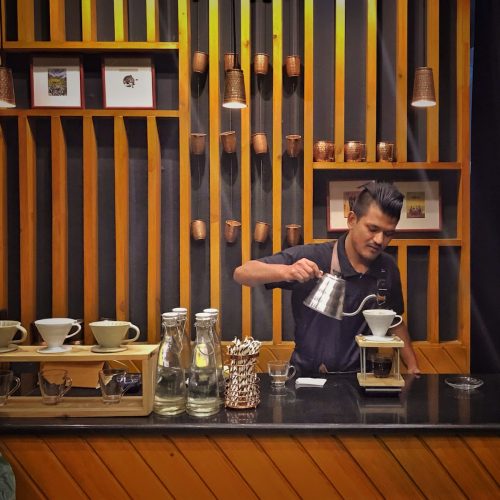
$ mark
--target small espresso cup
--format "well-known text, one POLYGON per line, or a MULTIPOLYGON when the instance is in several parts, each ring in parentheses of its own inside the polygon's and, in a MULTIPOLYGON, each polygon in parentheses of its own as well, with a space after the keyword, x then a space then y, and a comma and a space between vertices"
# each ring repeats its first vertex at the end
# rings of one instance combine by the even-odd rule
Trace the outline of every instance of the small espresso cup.
POLYGON ((117 404, 120 402, 122 395, 131 387, 127 383, 127 374, 126 370, 116 369, 104 369, 99 371, 99 385, 101 389, 103 404, 117 404))
POLYGON ((27 332, 25 328, 21 326, 20 322, 8 320, 4 320, 0 322, 0 348, 5 348, 9 346, 9 344, 19 344, 23 342, 27 337, 27 332), (19 339, 13 340, 14 337, 19 330, 21 332, 21 336, 19 339))
POLYGON ((402 321, 402 316, 396 314, 393 310, 385 309, 372 309, 368 310, 364 310, 363 314, 368 325, 373 335, 377 337, 384 337, 389 329, 398 326, 402 321), (393 320, 397 318, 398 320, 396 323, 392 325, 393 320))
POLYGON ((140 329, 135 325, 127 321, 120 321, 104 320, 90 323, 89 325, 95 338, 100 346, 104 348, 117 348, 124 344, 132 343, 138 339, 140 335, 140 329), (131 338, 125 338, 130 329, 135 330, 135 335, 131 338))
POLYGON ((20 379, 14 376, 13 372, 10 370, 0 370, 0 406, 5 405, 9 396, 15 392, 20 386, 20 379), (15 382, 14 387, 12 387, 12 382, 15 382))
POLYGON ((35 325, 40 334, 47 345, 47 347, 44 351, 49 352, 51 351, 58 352, 61 348, 65 340, 77 334, 81 330, 81 326, 78 321, 70 318, 48 318, 46 319, 36 320, 35 325), (73 333, 69 333, 73 327, 78 328, 73 333))
POLYGON ((43 370, 38 373, 38 377, 40 389, 42 396, 42 403, 49 405, 54 405, 58 403, 67 392, 68 392, 72 385, 72 381, 68 374, 67 370, 61 369, 46 369, 48 370, 43 370))
POLYGON ((287 361, 277 360, 273 361, 268 361, 268 373, 271 378, 271 387, 283 387, 287 381, 295 375, 296 371, 295 367, 287 361))

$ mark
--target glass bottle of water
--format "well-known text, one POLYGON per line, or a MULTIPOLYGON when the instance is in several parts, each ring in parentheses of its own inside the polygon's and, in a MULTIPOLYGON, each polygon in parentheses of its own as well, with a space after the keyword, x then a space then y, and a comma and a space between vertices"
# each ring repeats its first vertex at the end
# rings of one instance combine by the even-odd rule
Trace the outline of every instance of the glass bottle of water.
POLYGON ((160 345, 158 357, 156 377, 156 385, 154 401, 154 412, 161 415, 176 415, 184 412, 186 408, 186 392, 185 375, 184 370, 181 364, 179 339, 177 317, 177 313, 162 313, 162 323, 163 337, 160 345))
POLYGON ((218 380, 218 374, 213 335, 211 331, 211 316, 206 313, 197 313, 195 325, 196 329, 196 340, 193 349, 187 396, 187 402, 186 409, 189 414, 195 416, 207 416, 215 414, 220 410, 221 404, 221 397, 218 380))
POLYGON ((182 307, 172 308, 172 312, 176 312, 178 314, 179 342, 181 349, 180 358, 181 356, 181 364, 184 370, 187 378, 189 374, 192 356, 191 341, 189 334, 186 327, 187 317, 187 309, 182 307))
POLYGON ((224 371, 222 351, 220 332, 219 323, 219 311, 214 308, 208 308, 203 310, 204 313, 210 314, 212 321, 212 332, 214 340, 214 344, 218 374, 216 375, 218 376, 219 392, 222 398, 221 401, 223 405, 226 386, 224 375, 224 371))

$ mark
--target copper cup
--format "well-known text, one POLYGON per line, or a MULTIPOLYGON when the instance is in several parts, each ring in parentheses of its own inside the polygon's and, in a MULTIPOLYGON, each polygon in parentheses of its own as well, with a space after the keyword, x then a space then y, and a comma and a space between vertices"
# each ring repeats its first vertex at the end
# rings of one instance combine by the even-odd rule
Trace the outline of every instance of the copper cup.
POLYGON ((286 240, 289 246, 294 246, 298 244, 300 240, 301 234, 301 225, 295 224, 290 224, 286 225, 286 240))
POLYGON ((192 238, 195 240, 204 240, 206 237, 206 224, 203 220, 197 219, 198 220, 193 220, 191 223, 191 230, 192 238))
POLYGON ((220 136, 224 152, 229 153, 227 154, 235 153, 236 151, 237 143, 236 132, 234 131, 228 131, 220 133, 220 136))
POLYGON ((313 155, 314 161, 322 162, 333 161, 335 154, 335 144, 331 141, 323 140, 319 140, 314 143, 313 148, 313 155))
POLYGON ((255 153, 258 154, 262 154, 267 153, 268 149, 266 133, 260 132, 252 134, 252 144, 254 148, 255 153))
POLYGON ((228 219, 225 223, 224 234, 226 242, 233 243, 237 240, 241 226, 241 224, 239 221, 228 219))
POLYGON ((254 241, 258 242, 259 243, 264 243, 267 239, 269 235, 270 225, 267 223, 261 221, 257 221, 255 225, 254 232, 254 241))
POLYGON ((301 67, 301 63, 300 56, 298 55, 289 55, 288 57, 287 55, 285 62, 286 72, 288 77, 296 77, 300 76, 301 70, 300 65, 301 67))
POLYGON ((192 133, 190 139, 190 145, 191 153, 195 155, 201 155, 203 154, 205 150, 206 134, 204 133, 192 133))
POLYGON ((359 141, 349 141, 344 144, 344 160, 347 162, 362 162, 365 158, 365 145, 359 141))
POLYGON ((204 52, 200 51, 195 51, 193 54, 192 67, 193 71, 197 73, 205 73, 208 63, 208 54, 204 52))
POLYGON ((394 162, 394 144, 389 142, 382 141, 377 143, 376 150, 377 157, 377 161, 382 162, 394 162))
POLYGON ((302 149, 302 139, 301 135, 292 134, 286 136, 286 148, 288 156, 292 158, 296 158, 301 153, 302 149))
POLYGON ((256 53, 254 56, 254 72, 257 74, 265 75, 268 73, 269 61, 269 55, 265 53, 256 53))
POLYGON ((235 68, 236 60, 236 53, 225 53, 224 56, 224 70, 227 71, 235 68))

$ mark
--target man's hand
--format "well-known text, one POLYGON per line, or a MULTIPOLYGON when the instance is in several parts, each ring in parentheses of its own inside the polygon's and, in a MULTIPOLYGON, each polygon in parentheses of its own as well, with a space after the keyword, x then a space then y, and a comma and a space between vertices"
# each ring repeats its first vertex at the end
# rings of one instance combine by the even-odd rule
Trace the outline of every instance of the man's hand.
POLYGON ((315 278, 319 278, 323 273, 319 268, 316 263, 312 261, 305 258, 302 258, 293 264, 286 267, 284 279, 286 282, 297 281, 303 283, 315 278))

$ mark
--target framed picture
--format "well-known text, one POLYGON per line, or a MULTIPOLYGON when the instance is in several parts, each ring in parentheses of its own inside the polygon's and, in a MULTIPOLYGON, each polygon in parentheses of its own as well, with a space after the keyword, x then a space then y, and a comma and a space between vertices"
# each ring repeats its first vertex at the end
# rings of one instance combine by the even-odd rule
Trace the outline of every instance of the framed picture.
POLYGON ((120 108, 155 109, 155 76, 153 63, 151 57, 137 57, 133 58, 115 57, 107 57, 103 59, 102 68, 103 92, 103 100, 104 108, 120 108))
MULTIPOLYGON (((407 182, 395 182, 394 184, 405 196, 401 213, 401 217, 397 227, 397 231, 441 231, 441 209, 439 181, 429 181, 425 182, 415 181, 407 182)), ((371 181, 365 180, 357 180, 353 181, 330 181, 328 194, 327 231, 347 231, 347 217, 357 196, 364 185, 371 181)))
POLYGON ((31 102, 33 108, 48 107, 75 108, 84 108, 83 80, 83 73, 81 59, 80 57, 33 56, 31 60, 31 102))

